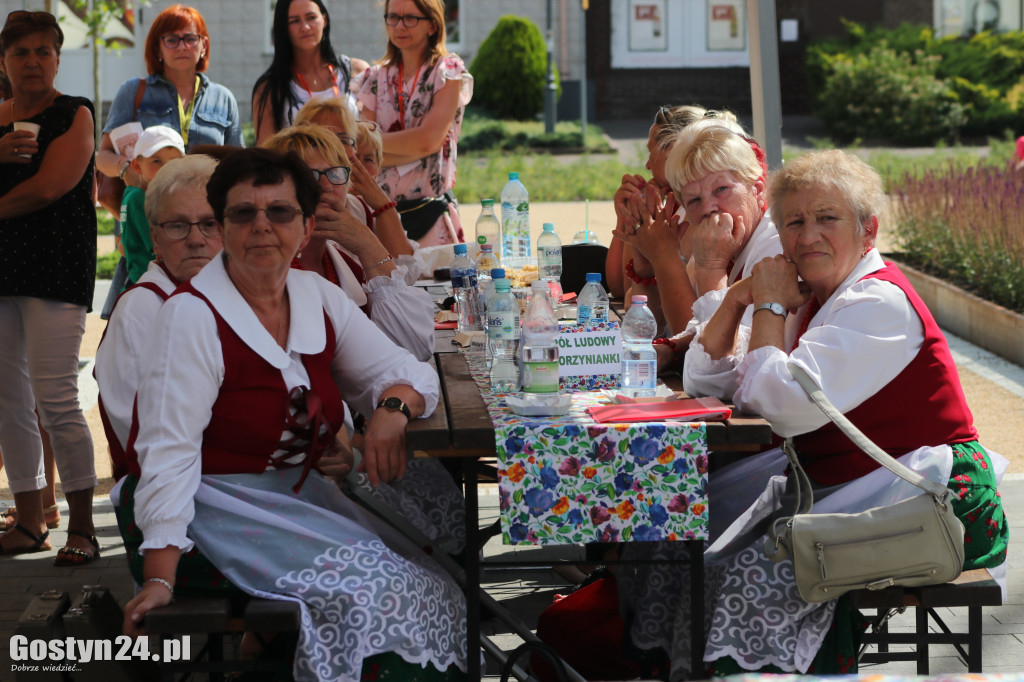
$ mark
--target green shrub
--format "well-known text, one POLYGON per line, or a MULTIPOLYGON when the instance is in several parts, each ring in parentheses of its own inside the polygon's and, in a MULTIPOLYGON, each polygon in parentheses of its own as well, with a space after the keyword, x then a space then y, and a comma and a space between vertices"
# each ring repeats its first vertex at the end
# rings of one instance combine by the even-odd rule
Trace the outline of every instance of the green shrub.
POLYGON ((588 124, 586 145, 585 145, 579 121, 559 121, 552 134, 544 133, 544 123, 537 121, 515 121, 494 119, 471 110, 465 118, 458 145, 460 153, 476 151, 529 149, 570 150, 575 151, 585 146, 590 152, 610 152, 611 148, 598 125, 588 124))
MULTIPOLYGON (((470 67, 474 80, 474 103, 483 107, 497 117, 524 120, 533 118, 543 110, 546 84, 547 61, 545 41, 539 28, 529 18, 506 15, 501 18, 481 45, 470 67)), ((557 67, 554 67, 554 80, 560 96, 561 88, 557 67)))
POLYGON ((883 46, 873 47, 867 54, 839 55, 826 58, 826 83, 818 98, 817 112, 834 134, 846 139, 861 137, 887 139, 899 144, 922 144, 952 136, 965 122, 964 106, 957 101, 957 97, 935 74, 939 58, 926 56, 919 52, 912 56, 883 46))
POLYGON ((116 266, 121 257, 119 253, 115 251, 98 257, 96 267, 96 279, 112 279, 116 266))
MULTIPOLYGON (((968 38, 957 36, 937 38, 928 26, 905 24, 895 29, 867 28, 852 22, 844 22, 848 32, 843 36, 816 42, 808 47, 806 62, 808 83, 815 98, 815 108, 834 111, 856 103, 857 93, 844 94, 841 86, 828 86, 837 63, 871 55, 880 48, 891 49, 916 64, 929 63, 931 76, 943 83, 963 109, 963 124, 953 132, 974 136, 1002 135, 1005 130, 1024 127, 1023 107, 1024 91, 1020 74, 1024 71, 1024 31, 999 33, 983 32, 968 38)), ((927 141, 924 135, 918 135, 918 141, 927 141)))

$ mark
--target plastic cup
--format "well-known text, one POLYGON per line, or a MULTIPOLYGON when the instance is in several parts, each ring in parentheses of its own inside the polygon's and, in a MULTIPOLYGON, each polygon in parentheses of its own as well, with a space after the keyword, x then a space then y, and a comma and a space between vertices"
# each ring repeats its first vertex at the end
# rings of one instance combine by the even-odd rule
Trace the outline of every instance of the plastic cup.
MULTIPOLYGON (((40 129, 40 125, 38 124, 26 121, 18 121, 13 123, 13 130, 16 131, 25 130, 31 132, 34 140, 36 137, 40 129)), ((23 158, 31 158, 33 154, 18 154, 23 158)))

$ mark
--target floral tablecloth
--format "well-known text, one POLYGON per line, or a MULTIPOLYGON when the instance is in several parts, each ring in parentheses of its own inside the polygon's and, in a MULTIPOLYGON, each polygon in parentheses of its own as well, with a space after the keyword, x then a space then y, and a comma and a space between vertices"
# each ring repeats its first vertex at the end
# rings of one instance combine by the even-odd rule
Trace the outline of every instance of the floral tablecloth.
POLYGON ((500 517, 504 544, 569 544, 601 542, 707 539, 707 450, 704 423, 657 422, 653 423, 599 424, 586 414, 586 407, 607 401, 601 392, 574 392, 571 410, 565 415, 539 418, 515 415, 507 407, 504 394, 490 392, 485 360, 466 354, 471 373, 479 388, 495 428, 500 500, 500 517))

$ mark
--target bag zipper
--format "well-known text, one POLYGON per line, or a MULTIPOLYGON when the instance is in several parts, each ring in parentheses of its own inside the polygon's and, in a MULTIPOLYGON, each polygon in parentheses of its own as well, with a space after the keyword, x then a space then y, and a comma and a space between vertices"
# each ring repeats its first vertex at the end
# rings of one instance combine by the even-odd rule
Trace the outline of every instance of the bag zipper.
POLYGON ((840 547, 853 544, 862 544, 866 542, 873 542, 881 540, 888 540, 904 536, 923 532, 923 526, 919 526, 913 529, 867 539, 854 539, 838 542, 833 542, 826 544, 820 541, 815 542, 814 546, 817 551, 817 559, 819 563, 820 571, 822 580, 828 580, 824 551, 826 547, 840 547))

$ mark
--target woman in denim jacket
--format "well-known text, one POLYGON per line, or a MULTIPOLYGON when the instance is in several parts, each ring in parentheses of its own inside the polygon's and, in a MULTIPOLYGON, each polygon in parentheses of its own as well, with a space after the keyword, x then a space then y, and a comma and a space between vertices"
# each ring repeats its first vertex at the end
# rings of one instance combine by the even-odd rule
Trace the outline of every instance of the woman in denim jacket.
POLYGON ((225 87, 211 82, 204 73, 209 61, 209 36, 204 20, 197 10, 177 4, 165 9, 157 16, 146 38, 145 53, 148 76, 144 79, 130 79, 121 86, 110 108, 97 158, 97 168, 108 177, 122 177, 130 186, 138 183, 129 167, 131 149, 115 149, 109 132, 136 119, 144 128, 155 125, 166 125, 180 132, 188 148, 198 144, 210 144, 243 146, 238 108, 234 95, 225 87), (140 87, 144 89, 136 111, 136 103, 140 87))

